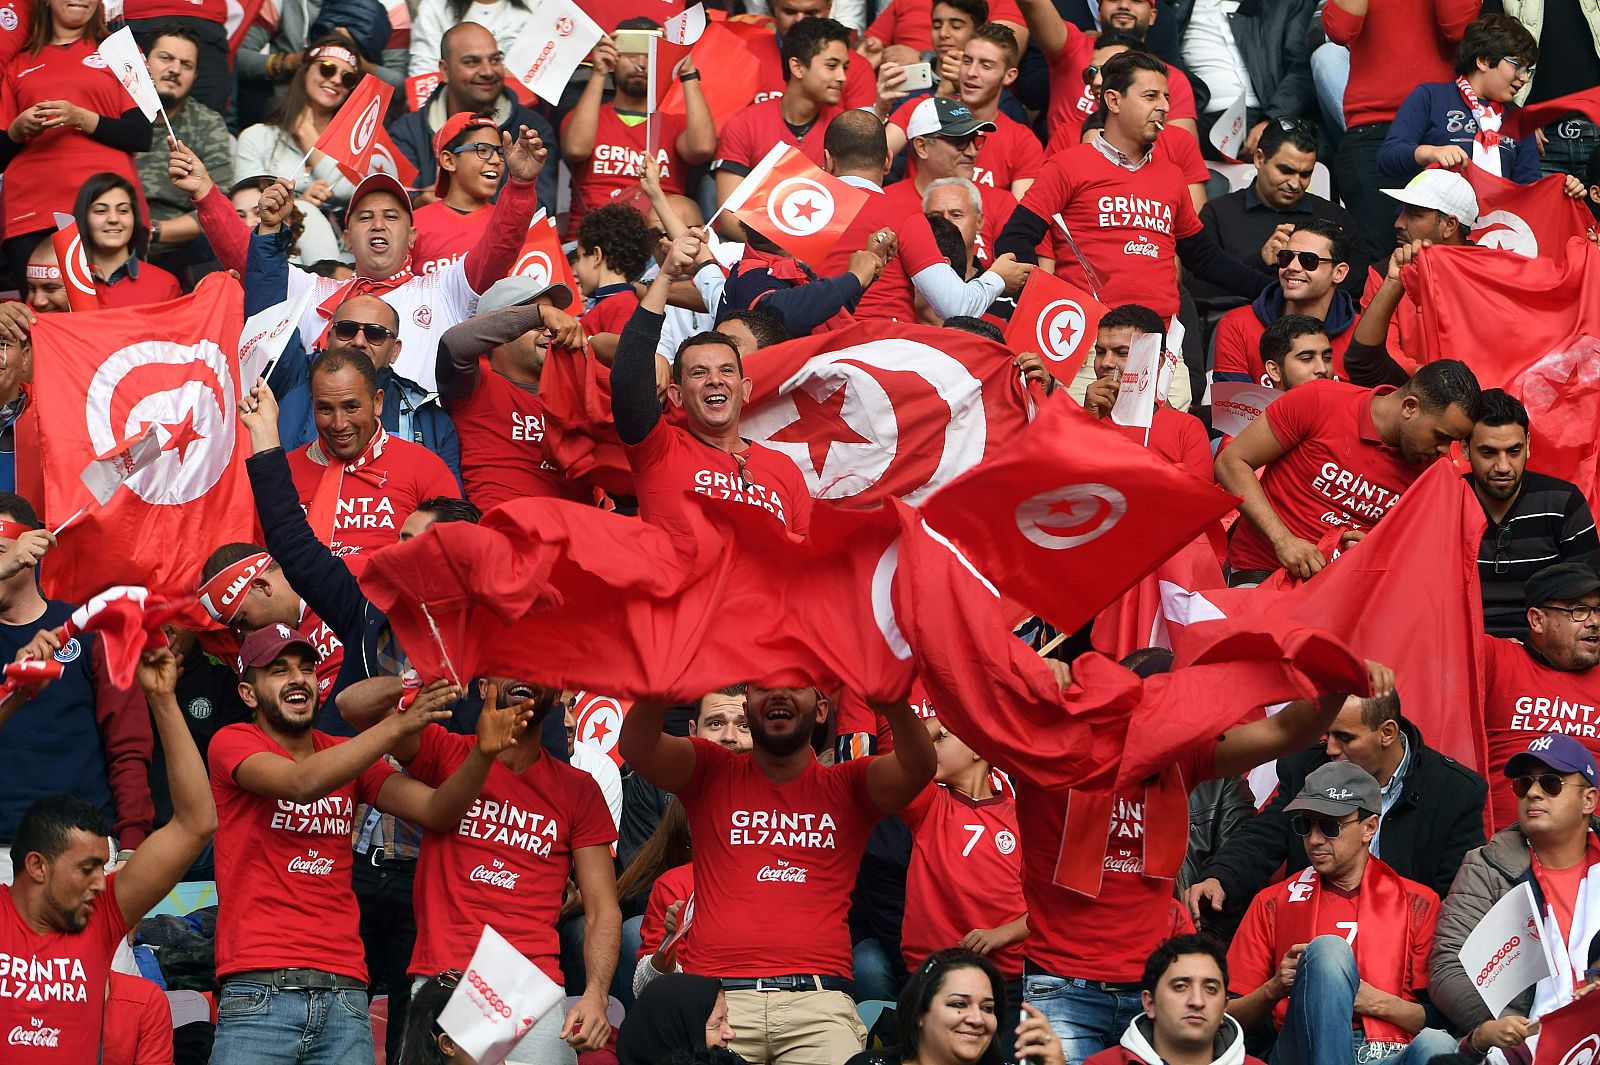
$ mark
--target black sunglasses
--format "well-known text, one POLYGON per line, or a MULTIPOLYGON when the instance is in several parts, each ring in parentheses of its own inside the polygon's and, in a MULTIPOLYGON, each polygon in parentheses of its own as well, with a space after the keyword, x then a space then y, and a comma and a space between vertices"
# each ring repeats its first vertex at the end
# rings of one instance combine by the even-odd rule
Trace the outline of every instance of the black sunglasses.
POLYGON ((1332 258, 1318 256, 1314 251, 1292 251, 1284 248, 1277 253, 1276 262, 1279 269, 1284 269, 1297 259, 1301 267, 1308 272, 1316 270, 1320 264, 1335 262, 1332 258))
POLYGON ((368 343, 374 345, 382 343, 388 338, 399 335, 395 331, 381 325, 344 320, 339 320, 332 323, 331 331, 338 340, 348 342, 354 340, 358 333, 362 334, 368 343))
POLYGON ((330 78, 339 75, 341 83, 348 89, 352 90, 362 81, 362 76, 359 72, 351 71, 346 71, 341 74, 337 65, 333 61, 324 59, 319 61, 317 65, 317 71, 322 78, 330 78))
POLYGON ((1302 837, 1308 836, 1314 827, 1328 840, 1338 838, 1343 827, 1358 823, 1360 819, 1359 815, 1347 821, 1341 821, 1333 817, 1324 815, 1310 816, 1302 814, 1291 815, 1289 824, 1292 832, 1302 837))
POLYGON ((1298 130, 1313 130, 1312 123, 1305 119, 1285 117, 1278 117, 1274 121, 1283 132, 1294 132, 1298 130))
POLYGON ((1542 774, 1518 776, 1511 779, 1511 788, 1516 797, 1521 798, 1527 795, 1536 782, 1540 789, 1546 796, 1553 797, 1558 796, 1563 788, 1568 785, 1587 786, 1582 781, 1566 781, 1558 773, 1546 773, 1542 774))
POLYGON ((1082 72, 1083 83, 1087 86, 1091 86, 1100 73, 1101 68, 1095 65, 1091 65, 1084 68, 1082 72))

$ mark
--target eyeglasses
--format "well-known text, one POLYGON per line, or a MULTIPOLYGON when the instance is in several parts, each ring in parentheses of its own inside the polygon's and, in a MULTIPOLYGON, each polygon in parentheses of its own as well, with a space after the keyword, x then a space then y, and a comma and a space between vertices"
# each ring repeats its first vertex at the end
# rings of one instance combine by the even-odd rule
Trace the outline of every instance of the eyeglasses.
POLYGON ((1309 272, 1314 271, 1323 263, 1334 263, 1332 258, 1318 256, 1314 251, 1292 251, 1284 248, 1277 253, 1276 262, 1279 269, 1285 269, 1297 260, 1302 268, 1309 272))
POLYGON ((986 143, 986 135, 982 133, 976 133, 963 137, 940 136, 941 138, 952 145, 959 151, 965 151, 969 146, 980 151, 986 143))
POLYGON ((469 152, 474 153, 479 160, 486 161, 497 158, 503 158, 504 153, 502 145, 488 142, 474 142, 447 150, 452 154, 459 156, 469 152))
POLYGON ((1095 65, 1091 65, 1084 68, 1082 72, 1083 83, 1087 86, 1091 86, 1100 75, 1101 71, 1101 67, 1095 65))
POLYGON ((317 63, 317 71, 322 78, 332 78, 337 75, 345 88, 353 90, 362 80, 362 75, 355 71, 345 71, 341 73, 337 64, 330 60, 322 60, 317 63))
POLYGON ((1599 608, 1592 606, 1562 607, 1551 605, 1544 605, 1539 609, 1557 611, 1567 614, 1574 623, 1583 623, 1589 621, 1599 608))
POLYGON ((1558 795, 1563 787, 1570 785, 1587 786, 1583 781, 1565 781, 1562 776, 1556 773, 1546 773, 1542 774, 1519 776, 1511 779, 1512 790, 1517 799, 1527 795, 1533 785, 1537 783, 1541 791, 1547 796, 1554 797, 1558 795))
POLYGON ((1343 827, 1358 823, 1361 818, 1359 814, 1347 821, 1342 821, 1330 816, 1317 815, 1313 817, 1295 813, 1290 819, 1289 824, 1292 832, 1302 837, 1309 836, 1313 828, 1317 829, 1325 839, 1336 839, 1340 834, 1343 827))
POLYGON ((1506 552, 1510 539, 1511 527, 1508 523, 1500 528, 1495 540, 1494 567, 1494 573, 1498 575, 1507 572, 1512 561, 1506 552))
POLYGON ((1530 64, 1522 60, 1509 56, 1504 56, 1498 62, 1510 63, 1514 69, 1514 76, 1519 75, 1524 78, 1532 78, 1537 68, 1535 64, 1530 64))
POLYGON ((364 337, 367 343, 375 345, 382 343, 388 338, 398 335, 395 331, 380 325, 369 323, 362 323, 349 320, 338 320, 331 325, 332 333, 338 340, 346 342, 353 341, 359 332, 364 337))

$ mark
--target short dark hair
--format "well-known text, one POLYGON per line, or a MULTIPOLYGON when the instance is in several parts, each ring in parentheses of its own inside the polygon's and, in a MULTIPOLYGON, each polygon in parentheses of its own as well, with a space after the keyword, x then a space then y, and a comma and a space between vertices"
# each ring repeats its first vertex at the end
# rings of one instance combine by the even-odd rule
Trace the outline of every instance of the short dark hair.
POLYGON ((196 66, 198 70, 199 61, 200 41, 198 35, 185 25, 174 22, 166 22, 151 31, 147 30, 138 35, 141 48, 147 52, 152 49, 157 41, 164 37, 178 38, 194 45, 197 51, 196 66))
POLYGON ((1199 954, 1210 957, 1218 966, 1224 987, 1228 984, 1227 952, 1219 940, 1210 934, 1192 933, 1173 937, 1160 944, 1147 959, 1140 982, 1140 990, 1154 993, 1166 971, 1182 956, 1199 954))
POLYGON ((883 124, 869 111, 851 109, 840 113, 831 120, 825 130, 823 146, 839 168, 848 170, 882 168, 888 156, 888 142, 883 124))
POLYGON ((1147 307, 1135 304, 1124 304, 1111 309, 1102 318, 1099 324, 1100 329, 1133 327, 1137 332, 1164 335, 1167 325, 1158 313, 1147 307))
POLYGON ((1398 690, 1394 689, 1386 694, 1361 698, 1360 702, 1362 723, 1369 729, 1376 730, 1389 721, 1398 721, 1401 713, 1401 702, 1398 690))
POLYGON ((1453 359, 1443 359, 1421 365, 1401 390, 1403 394, 1416 397, 1426 411, 1444 411, 1453 405, 1459 406, 1471 416, 1475 416, 1481 391, 1474 372, 1463 362, 1453 359))
POLYGON ((1259 354, 1263 362, 1272 362, 1282 366, 1295 340, 1308 335, 1329 333, 1326 322, 1311 315, 1297 314, 1288 314, 1281 316, 1265 330, 1259 342, 1259 354))
MULTIPOLYGON (((982 971, 991 983, 995 1015, 1006 1017, 1005 981, 990 959, 965 950, 951 948, 938 951, 928 957, 911 976, 900 994, 897 1004, 897 1021, 901 1060, 913 1060, 920 1052, 921 1020, 929 1011, 932 1001, 949 972, 970 967, 982 971)), ((976 1065, 998 1065, 1006 1057, 1001 1048, 1002 1035, 1009 1035, 998 1028, 976 1065)))
POLYGON ((992 322, 978 317, 963 315, 955 315, 944 319, 943 327, 953 329, 1004 344, 1004 335, 1000 328, 992 322))
POLYGON ((662 24, 645 16, 633 16, 618 23, 617 30, 652 30, 659 31, 663 29, 662 24))
POLYGON ((42 526, 36 510, 29 500, 19 494, 10 492, 0 492, 0 516, 5 516, 16 522, 27 526, 31 529, 37 529, 42 526))
POLYGON ((109 172, 101 172, 89 176, 80 187, 73 209, 73 214, 85 252, 92 259, 88 216, 93 203, 102 196, 113 190, 123 190, 129 197, 134 230, 130 249, 142 257, 148 252, 149 232, 148 222, 143 213, 140 194, 129 180, 121 175, 109 172))
POLYGON ((247 558, 268 551, 265 547, 254 543, 242 542, 233 542, 218 547, 209 555, 203 564, 200 574, 199 583, 203 584, 227 568, 247 558))
POLYGON ((58 857, 69 847, 71 832, 81 830, 100 837, 109 837, 112 829, 101 810, 81 797, 66 792, 41 796, 27 808, 16 827, 10 847, 11 861, 20 876, 27 854, 38 853, 50 861, 58 857))
POLYGON ((1539 57, 1539 46, 1533 35, 1517 18, 1501 13, 1483 15, 1467 27, 1455 56, 1455 72, 1459 77, 1475 73, 1477 59, 1484 59, 1492 66, 1509 57, 1518 59, 1529 65, 1537 64, 1539 57))
POLYGON ((1313 219, 1313 220, 1297 223, 1292 232, 1297 233, 1304 232, 1323 237, 1330 242, 1330 256, 1336 264, 1349 262, 1351 253, 1350 240, 1342 227, 1325 219, 1313 219))
POLYGON ((608 267, 631 280, 638 277, 651 259, 653 244, 643 217, 634 207, 625 203, 612 203, 587 212, 578 226, 577 240, 581 249, 600 251, 608 267))
POLYGON ((850 31, 841 23, 831 18, 806 18, 792 25, 784 38, 781 51, 786 81, 789 77, 789 60, 797 60, 805 67, 809 67, 812 61, 833 42, 837 41, 849 48, 850 31))
POLYGON ((995 45, 1005 55, 1008 68, 1018 67, 1021 57, 1021 48, 1015 33, 1009 26, 994 22, 985 22, 974 31, 971 41, 981 40, 995 45))
POLYGON ((1095 38, 1092 51, 1110 47, 1119 46, 1135 51, 1144 51, 1144 41, 1135 34, 1126 31, 1114 30, 1106 30, 1095 38))
POLYGON ((415 505, 413 512, 420 511, 433 514, 437 524, 460 522, 478 524, 482 518, 482 510, 470 501, 460 498, 441 496, 426 498, 415 505))
POLYGON ((311 365, 308 378, 313 385, 318 375, 331 374, 347 368, 352 369, 360 376, 367 385, 371 395, 375 395, 379 390, 378 370, 366 352, 349 348, 337 348, 320 353, 311 365))
POLYGON ((705 331, 689 337, 680 344, 672 365, 672 380, 676 383, 682 383, 682 361, 684 353, 692 347, 706 345, 722 345, 732 351, 738 368, 742 375, 742 357, 734 340, 725 334, 714 331, 705 331))
POLYGON ((958 275, 964 279, 970 264, 964 240, 958 227, 944 217, 930 214, 925 216, 940 252, 947 260, 958 275))
POLYGON ((718 325, 730 321, 737 321, 743 323, 755 339, 758 348, 765 348, 786 342, 790 339, 785 321, 779 312, 761 307, 730 310, 721 316, 718 325))
POLYGON ((1104 108, 1106 93, 1126 94, 1140 71, 1157 73, 1165 77, 1170 73, 1167 65, 1153 54, 1140 50, 1130 50, 1111 57, 1101 66, 1101 103, 1104 108))
POLYGON ((989 18, 989 6, 986 0, 932 0, 930 7, 942 4, 954 8, 968 16, 975 27, 980 26, 987 22, 989 18))
POLYGON ((1529 415, 1525 406, 1520 400, 1499 388, 1493 388, 1481 392, 1475 414, 1475 423, 1491 427, 1496 427, 1517 423, 1526 433, 1530 427, 1529 415))
POLYGON ((1150 646, 1131 651, 1119 661, 1119 665, 1143 678, 1171 672, 1176 658, 1170 649, 1157 646, 1150 646))
POLYGON ((1295 150, 1315 156, 1318 152, 1318 140, 1315 126, 1307 120, 1290 117, 1268 118, 1257 142, 1257 147, 1262 153, 1264 159, 1269 159, 1282 147, 1287 144, 1295 150))
POLYGON ((454 993, 459 977, 441 973, 425 981, 410 998, 404 1032, 398 1060, 411 1065, 447 1065, 448 1060, 440 1049, 435 1034, 438 1029, 438 1017, 454 993))

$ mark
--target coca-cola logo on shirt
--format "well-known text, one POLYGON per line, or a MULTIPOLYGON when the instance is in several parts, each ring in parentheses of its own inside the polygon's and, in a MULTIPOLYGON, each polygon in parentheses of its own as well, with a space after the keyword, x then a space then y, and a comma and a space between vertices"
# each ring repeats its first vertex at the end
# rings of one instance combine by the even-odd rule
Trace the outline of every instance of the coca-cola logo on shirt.
POLYGON ((61 1028, 46 1027, 42 1018, 32 1017, 28 1027, 19 1024, 10 1031, 8 1038, 8 1045, 42 1048, 59 1048, 61 1028))
POLYGON ((320 857, 318 850, 312 849, 305 855, 293 857, 287 864, 287 871, 296 874, 318 876, 326 876, 331 874, 334 868, 335 862, 333 858, 320 857))
POLYGON ((1124 254, 1155 258, 1159 258, 1159 247, 1147 240, 1129 240, 1123 247, 1124 254))
POLYGON ((506 869, 504 861, 494 859, 488 867, 481 864, 474 868, 469 875, 469 881, 497 887, 514 892, 521 872, 506 869))
POLYGON ((775 866, 771 865, 763 866, 757 873, 756 879, 758 883, 806 883, 809 870, 805 867, 796 866, 784 860, 779 859, 775 866))

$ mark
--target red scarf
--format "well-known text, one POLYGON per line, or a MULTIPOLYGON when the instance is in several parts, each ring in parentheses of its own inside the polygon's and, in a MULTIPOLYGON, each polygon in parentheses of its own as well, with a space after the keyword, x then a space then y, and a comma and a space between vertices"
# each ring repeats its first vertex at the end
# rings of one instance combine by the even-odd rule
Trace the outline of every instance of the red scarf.
POLYGON ((1498 148, 1502 139, 1500 132, 1505 112, 1504 105, 1494 101, 1481 100, 1465 77, 1457 77, 1456 85, 1475 121, 1477 131, 1474 138, 1473 162, 1481 168, 1499 176, 1503 176, 1498 148))
MULTIPOLYGON (((413 280, 415 276, 411 268, 411 260, 408 256, 401 268, 395 273, 384 279, 370 279, 357 275, 347 280, 317 307, 318 316, 329 322, 330 329, 333 316, 339 305, 351 298, 362 295, 380 296, 413 280)), ((319 349, 324 348, 329 331, 326 327, 314 346, 319 349)))
MULTIPOLYGON (((1099 896, 1102 886, 1106 853, 1112 826, 1115 794, 1112 790, 1073 789, 1068 792, 1064 830, 1054 880, 1057 885, 1088 896, 1099 896)), ((1174 880, 1180 872, 1188 841, 1188 791, 1177 765, 1170 765, 1145 785, 1143 804, 1143 875, 1150 878, 1174 880)))
POLYGON ((324 545, 332 546, 338 503, 342 495, 342 482, 346 475, 354 476, 379 489, 383 488, 387 480, 387 472, 364 468, 381 455, 389 435, 381 425, 365 450, 355 459, 348 463, 338 462, 327 454, 319 438, 308 445, 308 454, 314 461, 327 464, 307 511, 307 518, 313 532, 324 545))

